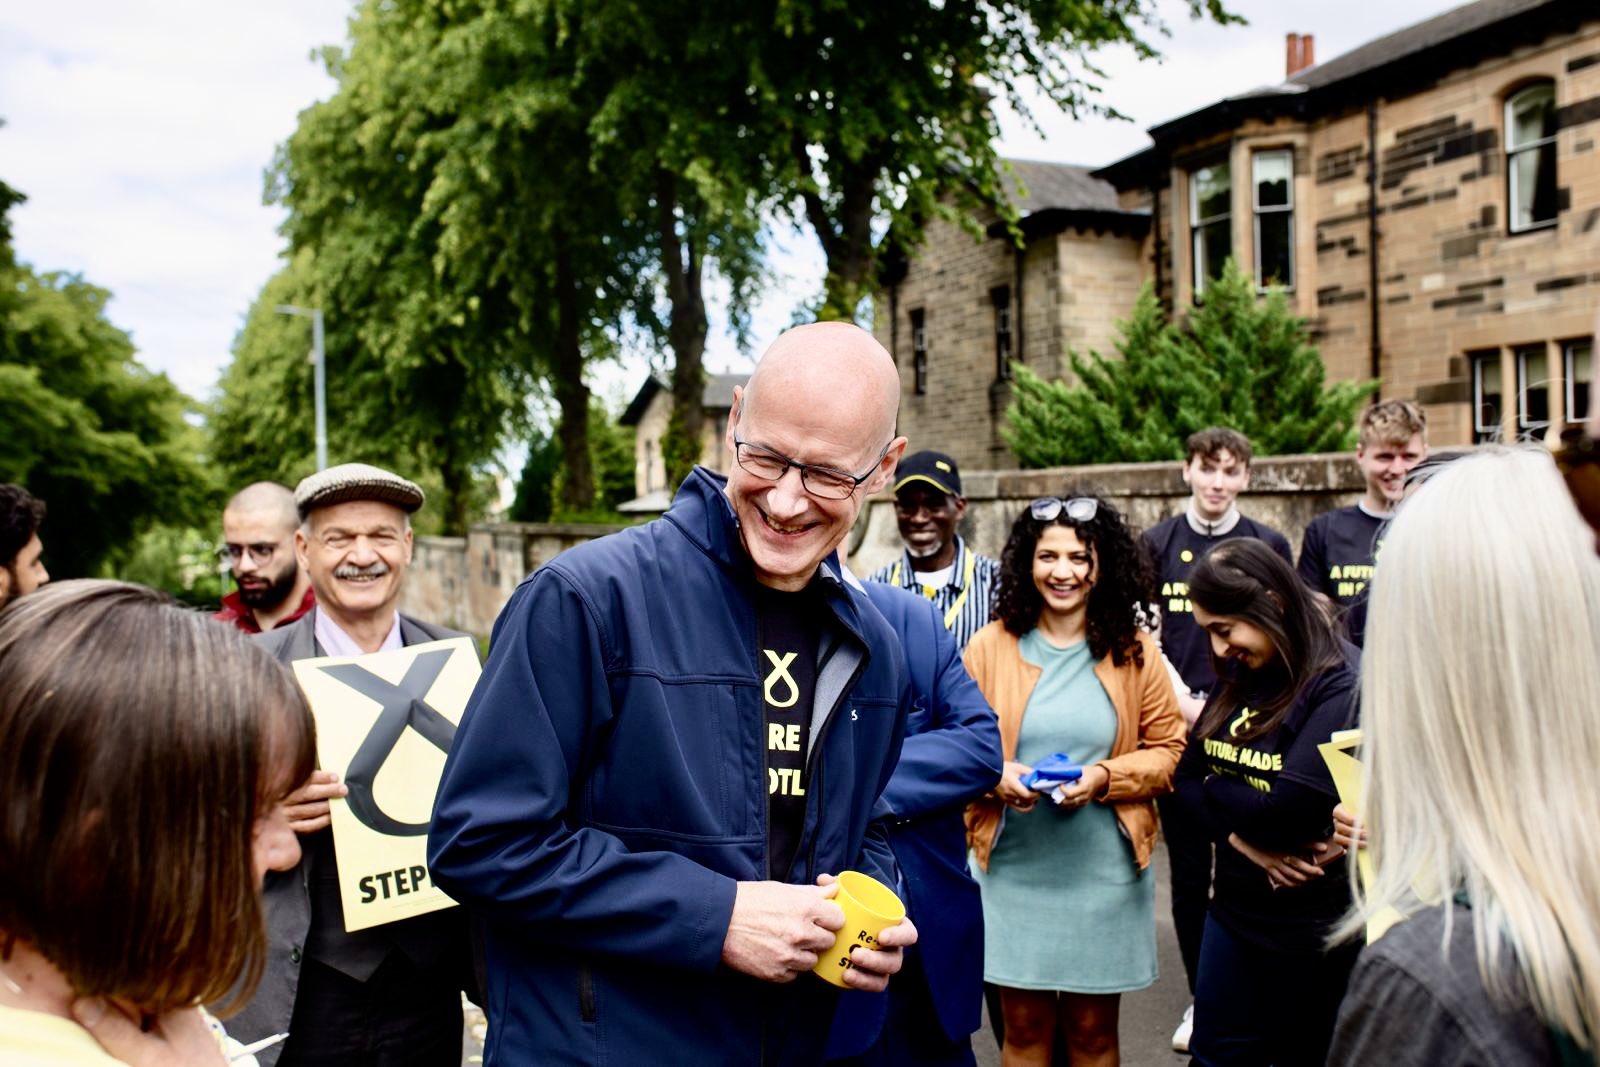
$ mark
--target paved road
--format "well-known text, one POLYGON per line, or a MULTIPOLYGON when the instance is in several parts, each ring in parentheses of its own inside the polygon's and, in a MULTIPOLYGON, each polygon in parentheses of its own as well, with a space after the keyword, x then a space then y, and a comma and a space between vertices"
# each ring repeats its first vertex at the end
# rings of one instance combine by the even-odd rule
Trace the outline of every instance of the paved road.
MULTIPOLYGON (((1166 852, 1163 843, 1157 850, 1153 868, 1157 881, 1156 914, 1160 977, 1152 988, 1123 996, 1120 1030, 1123 1067, 1182 1067, 1186 1060, 1170 1050, 1170 1035, 1189 999, 1171 921, 1166 852)), ((481 1043, 485 1032, 481 1013, 468 1004, 463 1065, 481 1064, 481 1043)), ((999 1051, 986 1024, 973 1040, 979 1067, 999 1067, 999 1051)))
MULTIPOLYGON (((1156 878, 1156 911, 1159 978, 1151 988, 1122 996, 1120 1021, 1121 1061, 1123 1067, 1184 1067, 1189 1058, 1172 1052, 1170 1044, 1171 1035, 1189 999, 1176 939, 1171 921, 1169 882, 1165 846, 1163 842, 1157 849, 1153 865, 1156 878)), ((974 1036, 974 1046, 979 1067, 998 1067, 1000 1060, 998 1049, 985 1022, 985 1030, 974 1036)))

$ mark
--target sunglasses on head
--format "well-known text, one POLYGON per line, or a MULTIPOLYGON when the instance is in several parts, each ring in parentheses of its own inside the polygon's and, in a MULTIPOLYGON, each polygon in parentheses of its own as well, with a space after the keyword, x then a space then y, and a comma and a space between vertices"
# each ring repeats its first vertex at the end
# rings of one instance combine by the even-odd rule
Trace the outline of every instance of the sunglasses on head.
POLYGON ((1048 522, 1055 520, 1064 512, 1069 520, 1076 523, 1090 522, 1097 515, 1099 501, 1095 498, 1085 497, 1066 499, 1051 497, 1042 497, 1030 502, 1030 515, 1035 521, 1048 522))

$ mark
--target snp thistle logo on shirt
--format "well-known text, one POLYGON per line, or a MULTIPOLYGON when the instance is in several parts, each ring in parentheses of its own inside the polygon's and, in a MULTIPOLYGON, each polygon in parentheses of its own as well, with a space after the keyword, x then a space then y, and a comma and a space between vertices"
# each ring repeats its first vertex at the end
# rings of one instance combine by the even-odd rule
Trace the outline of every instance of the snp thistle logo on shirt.
POLYGON ((770 649, 763 649, 763 655, 771 667, 763 679, 763 693, 768 709, 767 736, 769 795, 787 797, 804 797, 805 793, 802 780, 803 764, 801 729, 798 713, 783 714, 799 704, 800 688, 790 670, 799 653, 794 652, 780 653, 770 649))
POLYGON ((791 707, 797 702, 799 694, 794 678, 789 672, 789 668, 799 653, 792 652, 781 654, 769 649, 763 649, 764 655, 772 665, 772 669, 767 675, 764 681, 764 697, 769 706, 776 709, 783 709, 791 707), (775 694, 775 689, 780 683, 786 687, 787 695, 781 699, 775 694))
MULTIPOLYGON (((1264 752, 1252 747, 1212 737, 1204 740, 1205 751, 1218 772, 1239 777, 1254 788, 1263 792, 1272 792, 1272 782, 1260 774, 1246 773, 1251 770, 1275 774, 1283 769, 1283 757, 1281 753, 1264 752)), ((1249 730, 1251 724, 1261 715, 1260 710, 1244 707, 1230 723, 1227 732, 1231 739, 1249 730)))

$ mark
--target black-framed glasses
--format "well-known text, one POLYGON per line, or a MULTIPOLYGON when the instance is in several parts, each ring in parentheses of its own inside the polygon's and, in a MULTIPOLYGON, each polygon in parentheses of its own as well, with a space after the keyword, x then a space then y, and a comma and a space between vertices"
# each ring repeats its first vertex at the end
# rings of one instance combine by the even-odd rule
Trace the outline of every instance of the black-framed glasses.
POLYGON ((1040 497, 1030 503, 1030 515, 1035 521, 1048 522, 1055 520, 1064 512, 1070 521, 1080 523, 1092 521, 1098 510, 1099 501, 1092 497, 1065 499, 1053 497, 1040 497))
POLYGON ((275 543, 255 543, 244 545, 233 543, 226 543, 219 546, 215 553, 220 561, 237 564, 247 552, 251 560, 258 565, 264 565, 272 559, 279 546, 275 543))
POLYGON ((803 488, 814 497, 845 500, 850 497, 860 485, 873 475, 882 461, 892 441, 886 444, 871 468, 864 475, 856 476, 844 470, 803 463, 766 448, 740 439, 735 435, 734 439, 737 463, 747 472, 766 481, 780 481, 791 467, 799 471, 803 488))

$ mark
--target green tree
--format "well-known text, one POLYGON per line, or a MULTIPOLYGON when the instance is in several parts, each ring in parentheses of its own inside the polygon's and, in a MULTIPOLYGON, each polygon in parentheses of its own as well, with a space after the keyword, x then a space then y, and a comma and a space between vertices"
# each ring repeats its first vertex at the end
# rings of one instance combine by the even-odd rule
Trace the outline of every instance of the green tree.
POLYGON ((285 230, 294 253, 310 249, 317 303, 328 312, 330 363, 341 346, 351 361, 373 366, 397 432, 416 444, 411 451, 436 466, 445 487, 446 528, 465 529, 473 483, 511 437, 530 428, 527 399, 545 379, 563 414, 560 425, 570 469, 562 487, 570 507, 588 507, 594 499, 585 438, 590 395, 582 377, 587 361, 609 355, 623 317, 650 304, 641 275, 643 221, 618 202, 616 185, 590 164, 592 99, 571 93, 576 55, 562 48, 566 28, 547 5, 481 0, 441 6, 419 0, 367 1, 352 21, 349 51, 329 50, 326 60, 340 87, 332 98, 305 111, 273 170, 268 195, 290 208, 285 230))
POLYGON ((635 496, 635 463, 633 429, 621 426, 598 400, 591 405, 588 421, 589 465, 596 479, 597 498, 592 505, 580 509, 562 505, 561 484, 571 467, 564 462, 562 438, 558 427, 554 433, 534 432, 529 451, 509 517, 517 521, 539 522, 556 521, 589 521, 606 522, 629 521, 615 509, 635 496))
POLYGON ((104 314, 109 294, 73 274, 41 273, 16 260, 4 212, 23 199, 16 191, 0 183, 0 428, 0 481, 21 483, 48 504, 46 543, 50 569, 59 577, 101 575, 127 557, 140 533, 159 523, 180 525, 201 520, 215 503, 214 487, 202 463, 202 436, 187 420, 195 405, 164 376, 138 364, 132 340, 104 314))
POLYGON ((1281 289, 1258 297, 1252 280, 1230 261, 1219 279, 1206 288, 1204 303, 1190 308, 1187 331, 1168 321, 1149 283, 1142 289, 1129 319, 1121 324, 1117 358, 1068 352, 1080 385, 1044 380, 1023 365, 1016 365, 1015 389, 1002 436, 1025 467, 1182 459, 1187 435, 1209 426, 1226 425, 1248 435, 1261 455, 1329 451, 1353 447, 1356 415, 1377 383, 1326 382, 1322 360, 1308 338, 1306 321, 1293 314, 1281 289))
MULTIPOLYGON (((778 0, 774 7, 749 6, 725 25, 723 48, 751 56, 748 91, 730 97, 754 107, 750 147, 762 159, 771 202, 805 220, 818 237, 828 262, 821 317, 852 319, 875 284, 878 259, 890 244, 913 248, 931 217, 966 218, 976 204, 994 204, 1013 216, 994 145, 998 130, 989 102, 999 95, 1032 122, 1022 92, 1035 87, 1069 114, 1116 112, 1100 100, 1100 74, 1090 58, 1095 49, 1124 44, 1146 59, 1158 55, 1150 39, 1166 34, 1154 0, 982 0, 937 4, 914 0, 859 3, 848 0, 778 0)), ((1225 11, 1221 0, 1187 0, 1190 14, 1224 23, 1239 20, 1225 11)))

